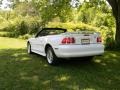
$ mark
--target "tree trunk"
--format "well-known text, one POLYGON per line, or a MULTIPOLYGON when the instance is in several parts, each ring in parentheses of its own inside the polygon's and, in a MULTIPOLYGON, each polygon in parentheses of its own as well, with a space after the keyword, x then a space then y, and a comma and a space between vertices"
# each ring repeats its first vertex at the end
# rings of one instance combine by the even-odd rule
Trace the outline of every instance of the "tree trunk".
POLYGON ((116 23, 116 29, 115 42, 118 48, 119 47, 120 49, 120 0, 107 0, 110 5, 111 5, 114 17, 115 17, 116 23))
POLYGON ((117 2, 118 6, 118 14, 116 18, 116 31, 115 40, 118 47, 120 47, 120 0, 118 0, 118 4, 117 2))
POLYGON ((118 17, 116 19, 116 32, 115 39, 117 46, 119 46, 120 48, 120 15, 118 15, 118 17))

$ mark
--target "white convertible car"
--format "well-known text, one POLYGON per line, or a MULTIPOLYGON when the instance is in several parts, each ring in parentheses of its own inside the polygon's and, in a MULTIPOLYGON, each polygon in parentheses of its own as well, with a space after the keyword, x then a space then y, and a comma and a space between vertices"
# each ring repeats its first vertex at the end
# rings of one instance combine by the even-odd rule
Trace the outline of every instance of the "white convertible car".
POLYGON ((58 28, 43 28, 42 30, 37 33, 35 37, 28 39, 27 45, 28 51, 29 54, 33 52, 47 57, 47 60, 49 64, 55 64, 57 62, 58 58, 66 58, 83 57, 91 57, 99 55, 102 55, 104 52, 104 45, 102 44, 102 40, 100 34, 96 32, 85 31, 73 32, 67 32, 67 30, 66 29, 58 28))

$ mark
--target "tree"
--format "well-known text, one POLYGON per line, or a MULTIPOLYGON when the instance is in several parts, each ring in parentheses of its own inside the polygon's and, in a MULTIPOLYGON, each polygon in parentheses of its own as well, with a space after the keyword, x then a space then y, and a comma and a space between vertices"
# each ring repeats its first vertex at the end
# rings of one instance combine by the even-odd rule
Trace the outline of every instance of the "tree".
POLYGON ((62 22, 66 22, 67 20, 71 20, 72 16, 72 8, 70 4, 71 0, 32 0, 33 5, 34 5, 39 12, 40 17, 42 18, 42 22, 43 26, 53 19, 57 17, 59 17, 62 22))
POLYGON ((110 5, 111 5, 114 17, 115 17, 116 23, 116 30, 115 41, 118 47, 119 46, 120 48, 119 44, 120 46, 120 0, 107 0, 110 5))

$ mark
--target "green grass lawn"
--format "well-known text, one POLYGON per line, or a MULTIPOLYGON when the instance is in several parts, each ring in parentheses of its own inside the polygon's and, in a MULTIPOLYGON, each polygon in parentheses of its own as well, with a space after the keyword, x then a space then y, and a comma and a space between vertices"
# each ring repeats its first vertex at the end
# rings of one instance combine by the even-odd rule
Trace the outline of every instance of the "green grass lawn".
POLYGON ((120 52, 118 51, 106 51, 104 55, 104 56, 99 57, 95 57, 92 61, 84 60, 76 60, 64 61, 62 60, 58 66, 51 66, 47 64, 46 59, 40 56, 35 54, 31 55, 28 55, 26 49, 26 41, 24 40, 8 38, 4 38, 0 37, 0 90, 119 90, 120 88, 120 52))

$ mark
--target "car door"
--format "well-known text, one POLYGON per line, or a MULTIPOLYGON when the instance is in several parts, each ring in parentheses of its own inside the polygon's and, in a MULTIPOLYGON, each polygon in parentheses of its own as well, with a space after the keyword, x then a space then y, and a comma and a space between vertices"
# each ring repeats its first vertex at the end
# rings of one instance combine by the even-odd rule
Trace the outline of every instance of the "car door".
POLYGON ((36 35, 34 40, 33 41, 34 45, 33 46, 34 50, 40 53, 44 53, 44 50, 45 38, 47 35, 47 31, 45 30, 40 31, 37 35, 36 35))
POLYGON ((42 53, 42 50, 41 49, 43 44, 42 37, 38 37, 34 39, 36 40, 32 41, 34 42, 34 50, 40 53, 42 53))

